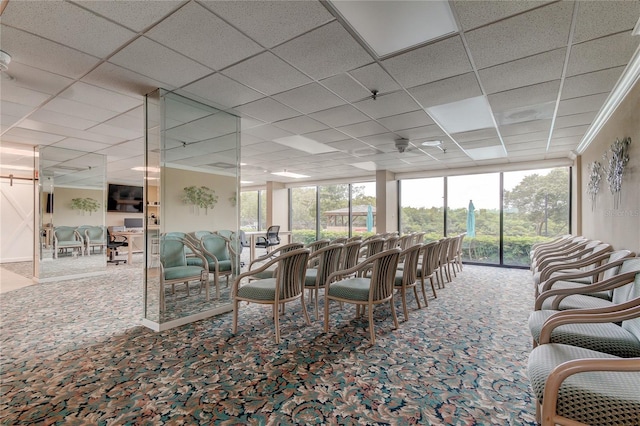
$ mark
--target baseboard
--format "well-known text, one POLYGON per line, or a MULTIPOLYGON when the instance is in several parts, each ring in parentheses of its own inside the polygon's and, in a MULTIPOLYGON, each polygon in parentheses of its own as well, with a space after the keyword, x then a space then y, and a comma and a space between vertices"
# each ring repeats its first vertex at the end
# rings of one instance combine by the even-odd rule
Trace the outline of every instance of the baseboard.
POLYGON ((222 306, 196 314, 187 316, 163 323, 160 323, 144 318, 141 324, 157 332, 167 330, 214 316, 233 311, 233 303, 228 303, 230 304, 222 306))

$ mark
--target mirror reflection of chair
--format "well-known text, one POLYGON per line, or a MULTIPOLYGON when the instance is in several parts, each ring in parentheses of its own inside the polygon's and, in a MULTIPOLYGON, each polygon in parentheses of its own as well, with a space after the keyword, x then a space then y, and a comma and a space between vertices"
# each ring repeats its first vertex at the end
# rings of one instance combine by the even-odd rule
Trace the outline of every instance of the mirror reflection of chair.
POLYGON ((170 284, 172 287, 172 294, 175 294, 175 283, 185 283, 187 292, 187 296, 189 296, 189 281, 198 281, 200 284, 200 292, 204 284, 206 300, 209 300, 209 292, 208 269, 203 265, 207 265, 207 260, 202 254, 185 239, 175 236, 163 236, 160 240, 160 265, 161 269, 160 278, 161 283, 160 290, 160 305, 163 312, 166 308, 165 295, 165 286, 170 284), (200 265, 190 264, 187 263, 187 249, 191 252, 193 256, 199 260, 200 265))
POLYGON ((214 284, 216 288, 216 299, 220 299, 220 288, 219 281, 221 276, 226 277, 227 285, 229 282, 229 278, 233 273, 232 261, 228 247, 230 240, 216 234, 211 234, 203 237, 199 247, 207 261, 208 272, 214 274, 214 284))
POLYGON ((302 248, 287 252, 273 258, 255 271, 249 271, 239 275, 234 282, 232 291, 233 299, 233 334, 237 333, 239 303, 243 301, 251 303, 268 304, 272 305, 273 316, 275 327, 275 342, 280 343, 279 313, 279 306, 296 299, 300 299, 305 320, 308 326, 310 322, 304 300, 304 278, 310 250, 302 248), (252 276, 254 272, 264 271, 277 264, 275 277, 256 280, 242 284, 243 280, 252 276))
POLYGON ((115 263, 117 266, 120 262, 127 263, 127 260, 116 259, 116 257, 114 257, 118 255, 118 249, 122 247, 128 247, 128 239, 124 236, 116 236, 111 234, 107 227, 107 249, 108 263, 115 263))
POLYGON ((84 241, 82 237, 78 232, 75 227, 69 226, 56 226, 54 229, 53 256, 54 259, 58 258, 59 252, 66 251, 69 249, 79 251, 81 255, 84 255, 84 241))
POLYGON ((270 247, 279 245, 281 241, 279 237, 279 233, 280 227, 279 225, 273 225, 268 228, 266 232, 266 236, 258 236, 255 245, 258 248, 265 248, 267 252, 271 252, 270 247))
POLYGON ((107 244, 107 237, 105 227, 101 226, 91 226, 85 230, 84 238, 86 247, 86 251, 90 256, 92 248, 99 248, 102 254, 107 244))

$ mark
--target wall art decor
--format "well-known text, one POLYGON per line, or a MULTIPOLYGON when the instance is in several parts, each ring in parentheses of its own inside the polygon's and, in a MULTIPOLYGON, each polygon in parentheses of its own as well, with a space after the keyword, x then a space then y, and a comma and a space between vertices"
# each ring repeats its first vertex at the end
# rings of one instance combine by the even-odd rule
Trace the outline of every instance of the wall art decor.
POLYGON ((184 188, 183 202, 194 207, 194 213, 196 208, 205 208, 205 214, 207 214, 209 209, 213 209, 217 203, 218 197, 213 189, 203 186, 198 187, 196 186, 190 186, 184 188))
POLYGON ((75 198, 71 200, 71 209, 83 211, 83 216, 87 211, 91 215, 92 212, 97 212, 100 205, 96 199, 90 198, 75 198))
POLYGON ((601 184, 603 170, 602 165, 599 161, 594 161, 588 165, 588 171, 589 173, 587 185, 587 192, 591 200, 592 212, 595 208, 596 202, 596 197, 600 189, 600 182, 601 184))
POLYGON ((614 199, 614 209, 618 209, 621 201, 621 192, 625 167, 629 160, 629 156, 628 152, 631 141, 630 136, 621 140, 617 139, 603 155, 604 166, 605 174, 609 187, 614 199))

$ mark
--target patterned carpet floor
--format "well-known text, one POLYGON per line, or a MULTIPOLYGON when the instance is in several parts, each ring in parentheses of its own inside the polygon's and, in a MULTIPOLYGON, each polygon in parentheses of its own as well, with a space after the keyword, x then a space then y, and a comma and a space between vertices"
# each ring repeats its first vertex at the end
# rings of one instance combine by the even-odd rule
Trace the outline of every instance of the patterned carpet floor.
POLYGON ((331 305, 329 334, 323 332, 321 320, 305 326, 298 303, 289 304, 281 322, 282 344, 274 344, 274 330, 268 306, 241 305, 238 335, 231 334, 232 315, 228 314, 158 333, 139 325, 142 317, 142 269, 110 266, 108 276, 34 285, 0 295, 0 365, 1 369, 0 424, 247 424, 258 425, 323 424, 521 425, 534 424, 534 403, 525 373, 531 344, 526 322, 533 303, 529 271, 468 266, 420 311, 409 295, 409 320, 405 322, 399 308, 400 329, 393 331, 388 306, 375 309, 377 344, 369 346, 367 321, 355 319, 353 306, 331 305))

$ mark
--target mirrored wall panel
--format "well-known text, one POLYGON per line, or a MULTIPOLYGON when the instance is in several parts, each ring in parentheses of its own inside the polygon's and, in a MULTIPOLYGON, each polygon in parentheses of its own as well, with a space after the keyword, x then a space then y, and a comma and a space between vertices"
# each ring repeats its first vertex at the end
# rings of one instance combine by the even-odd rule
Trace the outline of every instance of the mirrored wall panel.
POLYGON ((44 146, 38 148, 38 154, 36 158, 38 173, 38 190, 37 201, 39 237, 36 246, 34 260, 34 277, 41 282, 101 274, 106 272, 107 250, 107 230, 105 225, 106 211, 105 198, 106 175, 106 159, 104 155, 55 147, 44 146))
POLYGON ((146 231, 145 324, 156 329, 165 329, 231 310, 230 290, 235 276, 239 272, 242 247, 238 239, 239 135, 239 119, 235 116, 173 93, 159 90, 146 97, 146 133, 145 220, 146 231))

